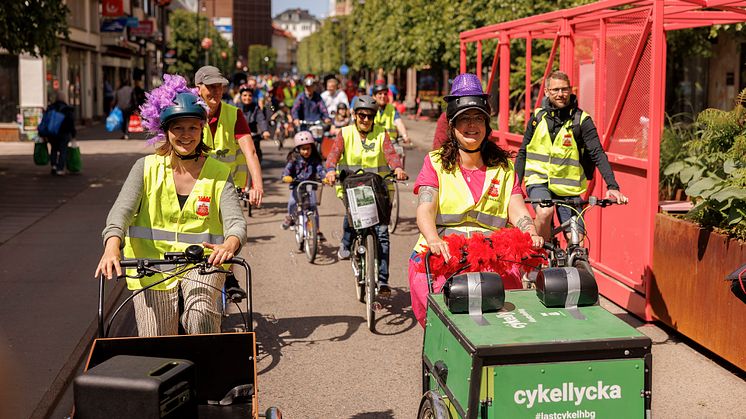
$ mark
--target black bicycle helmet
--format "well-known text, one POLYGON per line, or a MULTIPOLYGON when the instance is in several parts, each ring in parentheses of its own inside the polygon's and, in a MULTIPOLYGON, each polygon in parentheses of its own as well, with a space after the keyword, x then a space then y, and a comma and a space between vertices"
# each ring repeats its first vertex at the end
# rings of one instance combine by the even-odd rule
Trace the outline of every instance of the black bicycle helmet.
POLYGON ((179 118, 196 118, 205 121, 207 117, 207 113, 203 106, 198 103, 199 97, 192 93, 183 92, 178 94, 175 98, 172 105, 161 111, 160 116, 160 121, 162 129, 166 130, 170 122, 179 118))
POLYGON ((490 109, 487 97, 480 95, 476 96, 464 96, 447 98, 446 118, 452 123, 457 116, 466 111, 472 109, 477 109, 483 112, 488 118, 490 115, 490 109))
POLYGON ((375 84, 373 88, 372 89, 372 94, 374 95, 380 92, 384 92, 382 91, 388 92, 388 86, 384 84, 382 84, 378 83, 380 84, 375 84))
POLYGON ((379 108, 379 105, 373 97, 369 95, 363 95, 358 97, 355 103, 354 110, 356 112, 362 109, 365 109, 378 112, 379 108))

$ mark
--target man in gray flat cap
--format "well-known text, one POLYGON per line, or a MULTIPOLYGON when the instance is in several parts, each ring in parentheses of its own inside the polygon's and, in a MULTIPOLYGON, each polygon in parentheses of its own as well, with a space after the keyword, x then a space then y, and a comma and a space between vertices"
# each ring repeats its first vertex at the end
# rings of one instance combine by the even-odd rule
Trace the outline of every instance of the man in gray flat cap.
POLYGON ((221 73, 219 69, 213 66, 203 66, 197 70, 194 79, 195 84, 199 90, 199 94, 209 107, 208 122, 204 129, 203 140, 205 144, 212 148, 211 156, 230 165, 234 182, 237 187, 246 188, 248 179, 247 174, 251 174, 251 188, 248 193, 251 205, 260 206, 263 194, 261 167, 251 135, 248 124, 242 112, 236 107, 221 101, 225 87, 229 82, 221 73))

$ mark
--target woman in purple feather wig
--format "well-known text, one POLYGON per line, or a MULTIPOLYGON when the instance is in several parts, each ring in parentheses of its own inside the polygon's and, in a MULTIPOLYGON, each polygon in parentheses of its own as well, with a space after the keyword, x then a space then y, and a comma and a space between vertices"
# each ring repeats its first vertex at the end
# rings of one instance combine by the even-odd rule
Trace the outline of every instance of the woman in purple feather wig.
MULTIPOLYGON (((147 100, 140 110, 144 125, 152 136, 147 143, 156 146, 155 153, 137 160, 109 214, 103 234, 104 252, 94 276, 104 275, 108 278, 124 274, 119 262, 123 253, 126 258, 163 259, 165 252, 182 252, 190 245, 201 244, 209 254, 208 261, 216 267, 236 255, 246 239, 246 224, 230 174, 230 166, 208 157, 209 148, 202 142, 203 128, 207 116, 206 105, 193 89, 188 89, 184 77, 164 74, 164 83, 146 94, 147 100)), ((135 293, 134 304, 139 336, 177 335, 180 320, 187 334, 219 333, 221 317, 217 302, 225 281, 225 273, 200 274, 196 269, 174 276, 177 271, 127 279, 128 288, 135 293), (184 310, 179 320, 178 292, 180 288, 184 299, 184 310)))

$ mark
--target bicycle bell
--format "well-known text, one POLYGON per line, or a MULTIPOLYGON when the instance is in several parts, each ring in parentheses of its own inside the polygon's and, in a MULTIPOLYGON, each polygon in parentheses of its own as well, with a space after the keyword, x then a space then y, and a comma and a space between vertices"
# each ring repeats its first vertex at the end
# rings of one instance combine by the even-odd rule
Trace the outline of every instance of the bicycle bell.
POLYGON ((202 262, 204 255, 204 248, 199 245, 189 245, 184 252, 185 257, 189 262, 193 263, 202 262))

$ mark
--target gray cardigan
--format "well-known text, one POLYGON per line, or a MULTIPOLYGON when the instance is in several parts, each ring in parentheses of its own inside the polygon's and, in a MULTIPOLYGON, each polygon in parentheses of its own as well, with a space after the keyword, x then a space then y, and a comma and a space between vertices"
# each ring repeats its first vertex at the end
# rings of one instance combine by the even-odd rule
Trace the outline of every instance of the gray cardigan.
MULTIPOLYGON (((128 228, 133 221, 136 213, 139 208, 143 190, 145 157, 136 160, 117 198, 108 215, 106 225, 102 233, 104 245, 109 238, 114 236, 119 237, 124 246, 124 237, 128 228)), ((234 236, 239 239, 241 246, 247 241, 247 226, 232 179, 229 178, 224 188, 219 205, 224 231, 224 237, 234 236)))

